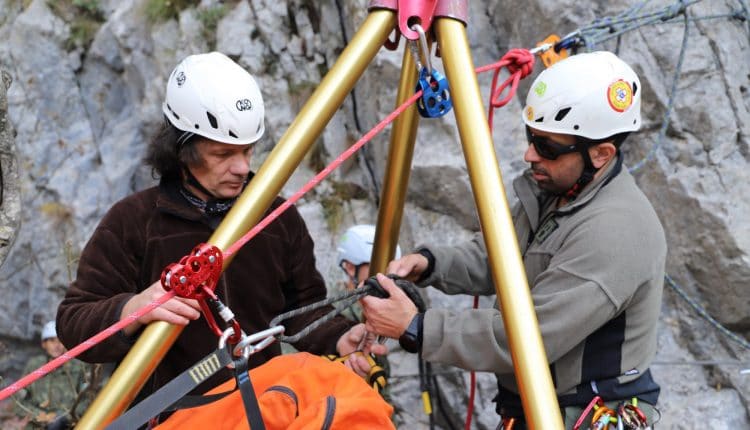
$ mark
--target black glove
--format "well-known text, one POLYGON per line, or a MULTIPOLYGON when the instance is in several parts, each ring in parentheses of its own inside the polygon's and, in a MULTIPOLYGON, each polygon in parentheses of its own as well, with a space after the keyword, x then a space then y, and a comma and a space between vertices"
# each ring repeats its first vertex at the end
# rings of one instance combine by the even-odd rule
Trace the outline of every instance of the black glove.
MULTIPOLYGON (((426 306, 415 284, 405 279, 400 278, 397 275, 389 274, 388 277, 394 280, 395 284, 404 291, 404 292, 415 305, 420 313, 426 312, 426 306)), ((388 298, 389 294, 379 283, 374 275, 373 276, 364 281, 364 287, 370 287, 369 294, 379 298, 388 298)))

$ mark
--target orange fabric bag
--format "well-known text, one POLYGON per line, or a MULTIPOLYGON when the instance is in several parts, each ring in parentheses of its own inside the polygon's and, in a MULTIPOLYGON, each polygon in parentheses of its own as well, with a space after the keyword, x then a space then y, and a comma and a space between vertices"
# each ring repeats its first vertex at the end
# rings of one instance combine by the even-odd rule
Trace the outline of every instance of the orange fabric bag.
MULTIPOLYGON (((297 353, 279 356, 249 372, 267 430, 291 429, 295 430, 312 429, 396 429, 390 419, 394 409, 381 396, 360 377, 340 363, 307 353, 297 353)), ((178 411, 156 429, 161 430, 209 429, 224 430, 249 430, 240 393, 236 391, 223 399, 201 407, 178 411)), ((206 394, 220 393, 234 388, 235 380, 229 380, 206 394)))

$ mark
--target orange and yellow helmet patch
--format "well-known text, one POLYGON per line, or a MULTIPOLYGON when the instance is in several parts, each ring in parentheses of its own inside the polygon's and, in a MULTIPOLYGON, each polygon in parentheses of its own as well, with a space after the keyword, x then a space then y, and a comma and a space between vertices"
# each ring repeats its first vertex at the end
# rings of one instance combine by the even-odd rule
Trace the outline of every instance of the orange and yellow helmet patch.
POLYGON ((607 90, 607 99, 612 109, 618 112, 623 112, 631 106, 633 101, 633 93, 632 88, 629 83, 621 79, 610 84, 607 90))

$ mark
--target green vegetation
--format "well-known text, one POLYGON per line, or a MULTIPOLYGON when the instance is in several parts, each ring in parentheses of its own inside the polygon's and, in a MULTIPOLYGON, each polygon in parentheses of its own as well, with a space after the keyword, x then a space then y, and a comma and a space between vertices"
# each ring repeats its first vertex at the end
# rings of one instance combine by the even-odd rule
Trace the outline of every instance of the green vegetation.
POLYGON ((356 184, 339 182, 328 179, 327 182, 331 184, 331 191, 319 196, 319 201, 323 209, 323 216, 330 231, 337 231, 341 224, 343 216, 343 203, 353 199, 364 199, 368 197, 367 192, 356 184))
POLYGON ((197 12, 197 19, 201 22, 202 26, 201 34, 206 41, 211 51, 214 50, 216 46, 216 34, 219 21, 227 14, 228 10, 227 6, 223 4, 209 6, 208 8, 202 9, 197 12))
MULTIPOLYGON (((216 32, 219 21, 228 13, 231 8, 238 1, 227 1, 217 4, 213 4, 196 10, 196 18, 201 24, 200 34, 206 41, 211 50, 215 49, 216 43, 216 32)), ((155 23, 163 22, 172 19, 178 19, 180 12, 186 9, 199 6, 200 0, 149 0, 145 9, 146 16, 150 22, 155 23)))
POLYGON ((148 19, 152 22, 162 22, 171 19, 177 19, 180 11, 192 6, 196 6, 201 2, 198 0, 151 0, 147 3, 145 12, 148 19))
POLYGON ((99 0, 48 0, 48 5, 55 14, 69 24, 70 28, 70 35, 66 43, 66 50, 72 50, 78 48, 86 49, 90 44, 101 25, 105 21, 105 17, 100 7, 99 0))
POLYGON ((314 145, 308 156, 308 165, 313 171, 318 172, 322 170, 327 164, 326 161, 329 155, 325 147, 319 138, 318 140, 314 145))
MULTIPOLYGON (((365 199, 369 197, 368 192, 356 184, 336 181, 329 176, 323 182, 331 187, 322 187, 317 189, 326 189, 324 191, 316 193, 316 200, 319 201, 323 209, 323 215, 330 231, 337 231, 341 223, 343 216, 343 206, 344 202, 355 199, 365 199)), ((308 166, 316 173, 321 171, 325 168, 330 157, 324 146, 319 139, 310 152, 307 161, 308 166)))

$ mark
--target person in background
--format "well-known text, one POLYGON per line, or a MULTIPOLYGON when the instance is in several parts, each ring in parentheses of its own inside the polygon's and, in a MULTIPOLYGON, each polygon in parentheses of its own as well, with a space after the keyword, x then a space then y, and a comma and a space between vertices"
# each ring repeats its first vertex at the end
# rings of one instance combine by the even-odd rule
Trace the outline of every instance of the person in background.
MULTIPOLYGON (((360 224, 348 228, 341 238, 338 245, 338 265, 344 272, 346 276, 345 283, 345 290, 350 292, 369 276, 370 264, 376 229, 374 225, 360 224)), ((353 321, 362 322, 362 312, 360 304, 353 304, 342 311, 342 314, 353 321)), ((397 245, 395 258, 400 258, 401 254, 400 246, 397 245)))
MULTIPOLYGON (((72 428, 77 420, 94 398, 96 385, 98 386, 93 368, 78 360, 75 359, 68 361, 55 371, 48 374, 17 393, 15 397, 15 408, 17 416, 27 421, 27 428, 35 429, 60 430, 72 428)), ((41 334, 41 347, 46 352, 30 359, 23 372, 26 375, 65 353, 66 349, 57 337, 55 321, 49 321, 43 326, 41 334)))
MULTIPOLYGON (((662 297, 667 246, 664 231, 655 210, 624 165, 620 148, 628 135, 641 127, 641 84, 632 68, 612 53, 603 51, 575 55, 560 61, 540 73, 531 86, 522 114, 528 145, 523 158, 531 167, 512 183, 519 201, 511 213, 546 353, 566 428, 571 429, 583 410, 598 395, 613 412, 627 404, 626 413, 638 408, 652 425, 660 389, 649 369, 656 352, 658 322, 662 297)), ((525 429, 526 425, 505 327, 499 309, 454 310, 432 308, 421 314, 391 280, 380 274, 377 279, 392 296, 386 300, 368 296, 362 299, 368 332, 395 338, 415 352, 420 351, 426 360, 453 365, 470 370, 495 372, 498 381, 497 410, 502 419, 499 429, 525 429)), ((495 290, 483 237, 479 234, 470 242, 457 245, 428 244, 388 265, 387 272, 415 281, 421 286, 433 286, 449 294, 493 295, 495 290)), ((591 417, 584 417, 585 426, 591 423, 591 417)))

